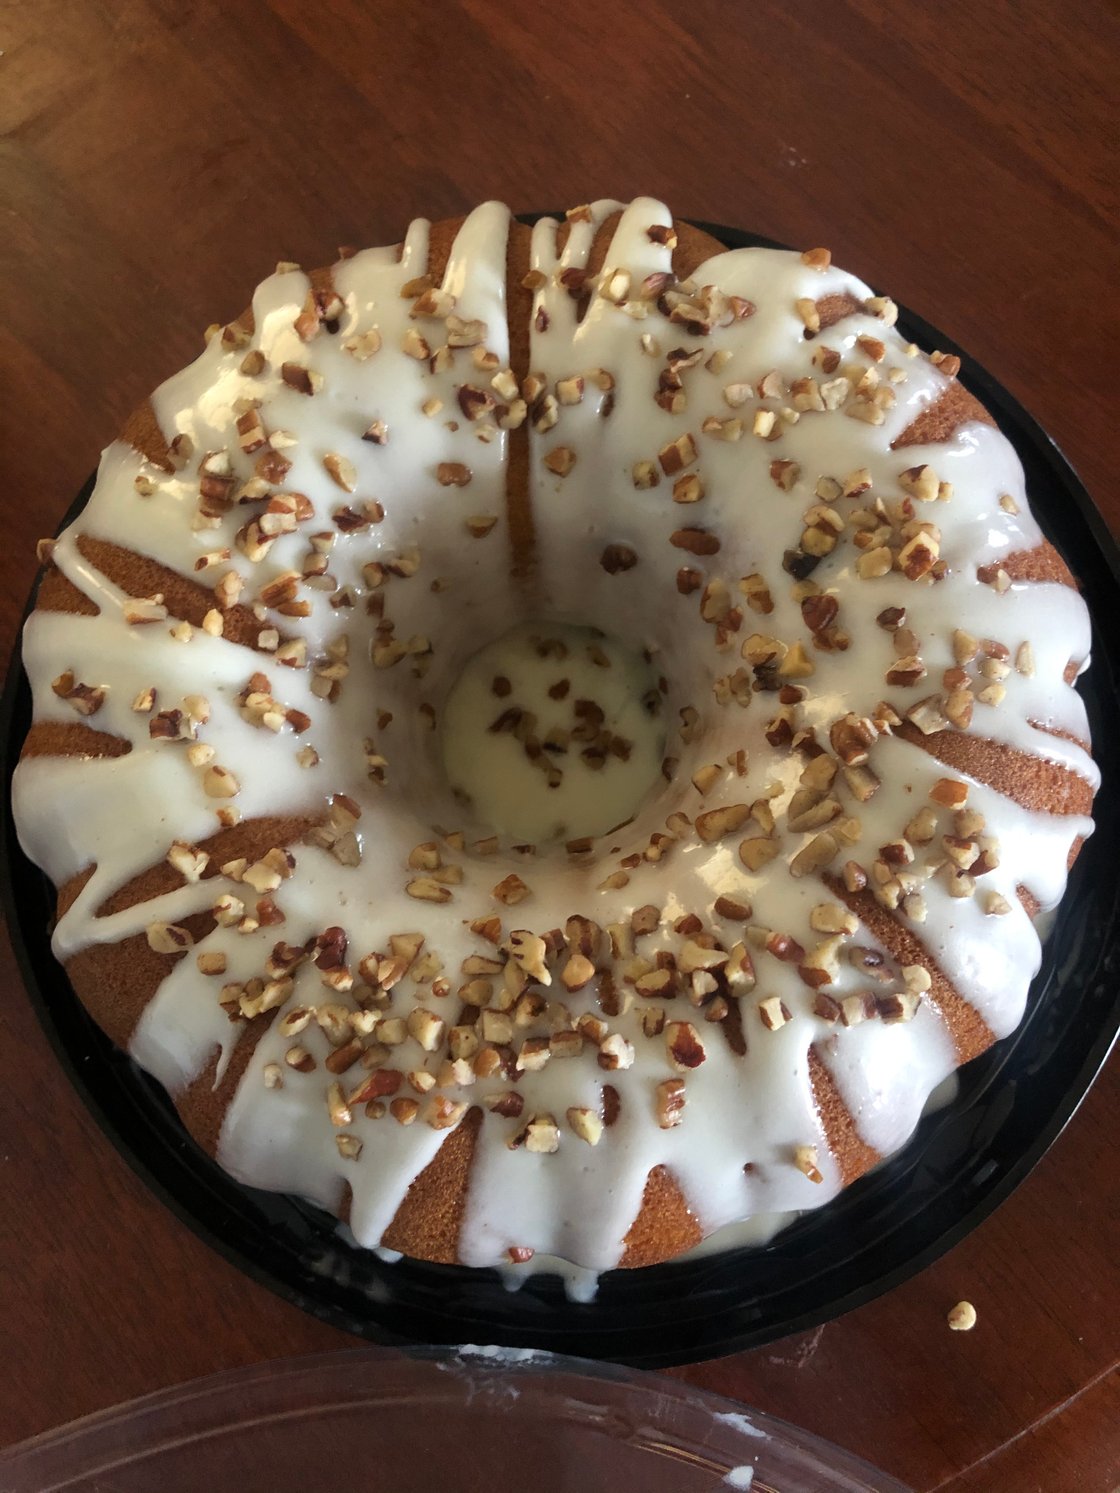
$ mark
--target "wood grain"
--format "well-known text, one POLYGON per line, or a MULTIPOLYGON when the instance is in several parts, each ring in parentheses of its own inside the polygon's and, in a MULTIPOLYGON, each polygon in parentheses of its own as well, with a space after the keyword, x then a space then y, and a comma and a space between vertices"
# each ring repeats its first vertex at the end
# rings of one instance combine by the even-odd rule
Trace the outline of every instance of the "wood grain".
MULTIPOLYGON (((1111 354, 1120 341, 1116 272, 1117 182, 1113 109, 1120 16, 1107 0, 991 6, 838 0, 820 4, 570 0, 560 8, 448 0, 437 8, 398 0, 240 0, 234 5, 191 0, 39 0, 0 8, 0 368, 0 475, 8 534, 0 556, 0 637, 7 652, 34 572, 34 539, 53 529, 102 448, 149 389, 195 354, 207 323, 234 315, 277 257, 322 264, 339 244, 392 242, 412 215, 451 216, 494 194, 521 210, 652 191, 685 216, 740 224, 794 245, 828 244, 838 261, 931 319, 995 373, 1052 432, 1118 530, 1111 354)), ((682 1377, 775 1412, 857 1451, 920 1490, 1108 1492, 1120 1476, 1116 1311, 1120 1278, 1114 1137, 1120 1132, 1120 1070, 1115 1061, 1050 1154, 1010 1202, 947 1257, 887 1297, 801 1338, 679 1372, 682 1377), (944 1314, 962 1296, 976 1303, 980 1323, 969 1335, 949 1333, 944 1314)), ((349 1342, 246 1280, 192 1236, 136 1180, 83 1111, 40 1032, 4 946, 0 1038, 9 1060, 0 1090, 0 1335, 12 1372, 0 1397, 0 1445, 138 1394, 220 1368, 349 1342)))

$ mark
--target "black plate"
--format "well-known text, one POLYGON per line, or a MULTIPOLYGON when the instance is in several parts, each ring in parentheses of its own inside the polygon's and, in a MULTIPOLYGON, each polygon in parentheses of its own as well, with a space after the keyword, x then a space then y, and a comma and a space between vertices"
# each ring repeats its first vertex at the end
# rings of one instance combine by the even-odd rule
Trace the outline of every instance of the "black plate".
MULTIPOLYGON (((80 1006, 48 948, 54 891, 19 850, 7 793, 4 804, 5 907, 29 992, 56 1051, 106 1134, 159 1197, 202 1238, 260 1282, 332 1324, 377 1341, 479 1342, 529 1347, 650 1366, 698 1360, 757 1345, 835 1317, 904 1281, 962 1239, 1014 1189, 1049 1147, 1076 1109, 1111 1048, 1120 1018, 1120 882, 1113 863, 1120 838, 1120 794, 1107 777, 1094 809, 1098 827, 1079 860, 1018 1031, 961 1071, 959 1095, 946 1109, 925 1119, 905 1151, 822 1209, 804 1216, 767 1247, 604 1276, 594 1303, 572 1303, 556 1278, 536 1277, 511 1294, 494 1273, 406 1261, 391 1265, 345 1241, 328 1216, 297 1199, 244 1188, 226 1177, 187 1137, 162 1089, 105 1038, 80 1006)), ((922 346, 961 353, 961 380, 994 414, 1023 461, 1035 514, 1078 577, 1093 617, 1093 667, 1082 685, 1096 742, 1120 741, 1120 553, 1073 470, 1047 435, 1000 385, 936 329, 903 310, 899 329, 922 346)), ((12 661, 0 715, 5 785, 30 722, 30 695, 23 669, 12 661)), ((771 241, 713 225, 712 234, 731 247, 772 246, 771 241)), ((71 509, 70 520, 89 496, 92 478, 71 509)))

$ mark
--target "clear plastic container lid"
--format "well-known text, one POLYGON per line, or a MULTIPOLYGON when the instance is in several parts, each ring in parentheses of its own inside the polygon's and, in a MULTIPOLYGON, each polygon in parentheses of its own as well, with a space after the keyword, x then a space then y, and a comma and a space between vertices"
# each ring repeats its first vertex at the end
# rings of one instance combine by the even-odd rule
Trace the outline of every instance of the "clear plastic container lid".
POLYGON ((464 1347, 456 1351, 370 1349, 268 1363, 210 1377, 90 1417, 0 1454, 0 1493, 95 1493, 307 1493, 391 1489, 422 1493, 591 1493, 618 1488, 624 1493, 682 1493, 728 1487, 758 1493, 907 1493, 903 1486, 835 1447, 780 1421, 656 1375, 522 1350, 464 1347))

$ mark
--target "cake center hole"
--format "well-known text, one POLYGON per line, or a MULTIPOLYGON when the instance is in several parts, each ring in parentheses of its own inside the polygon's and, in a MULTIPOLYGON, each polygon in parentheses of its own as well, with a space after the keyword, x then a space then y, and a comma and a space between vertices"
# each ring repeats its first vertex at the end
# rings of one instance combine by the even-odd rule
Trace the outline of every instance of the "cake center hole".
POLYGON ((665 739, 664 683, 647 655, 592 627, 530 622, 522 624, 478 651, 467 663, 444 704, 441 752, 450 788, 475 819, 500 834, 537 845, 601 835, 631 818, 654 787, 660 786, 665 739))

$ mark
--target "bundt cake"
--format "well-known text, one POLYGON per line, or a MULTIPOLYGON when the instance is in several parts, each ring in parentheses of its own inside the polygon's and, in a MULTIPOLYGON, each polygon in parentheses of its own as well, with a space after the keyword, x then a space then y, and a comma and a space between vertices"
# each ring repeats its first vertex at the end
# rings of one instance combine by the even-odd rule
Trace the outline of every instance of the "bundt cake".
POLYGON ((155 392, 104 454, 89 505, 42 553, 45 569, 23 647, 35 708, 14 791, 21 842, 59 889, 54 947, 78 995, 107 1034, 168 1089, 193 1137, 240 1181, 309 1198, 347 1221, 360 1244, 479 1267, 548 1253, 598 1270, 671 1259, 724 1225, 816 1207, 906 1141, 931 1090, 1019 1022, 1041 949, 1034 918, 1059 901, 1098 783, 1075 679, 1089 658, 1089 618, 1067 568, 1031 518, 1016 453, 958 381, 956 356, 922 353, 897 332, 895 305, 813 251, 727 250, 650 199, 586 206, 528 229, 493 202, 452 223, 413 222, 401 246, 344 253, 326 272, 280 263, 239 319, 211 328, 201 357, 155 392))

